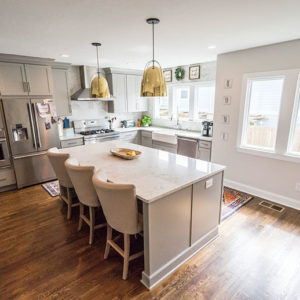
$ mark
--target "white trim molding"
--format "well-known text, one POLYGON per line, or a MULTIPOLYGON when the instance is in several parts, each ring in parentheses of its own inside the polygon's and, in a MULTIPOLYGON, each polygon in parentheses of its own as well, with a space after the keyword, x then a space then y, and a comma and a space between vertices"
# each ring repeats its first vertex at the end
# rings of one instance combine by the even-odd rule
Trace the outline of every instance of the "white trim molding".
POLYGON ((281 195, 277 194, 267 191, 254 187, 241 183, 227 179, 224 179, 224 185, 231 188, 259 197, 270 201, 290 207, 295 209, 300 210, 300 200, 295 199, 281 195))

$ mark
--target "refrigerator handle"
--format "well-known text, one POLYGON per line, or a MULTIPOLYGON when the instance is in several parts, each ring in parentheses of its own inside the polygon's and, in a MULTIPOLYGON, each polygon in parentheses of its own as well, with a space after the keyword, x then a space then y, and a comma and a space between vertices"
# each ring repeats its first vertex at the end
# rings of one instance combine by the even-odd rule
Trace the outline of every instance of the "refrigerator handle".
POLYGON ((34 103, 30 104, 32 105, 33 113, 34 114, 36 127, 37 133, 38 146, 39 148, 43 146, 42 145, 40 135, 39 125, 37 117, 37 114, 35 109, 35 105, 34 103))
POLYGON ((33 140, 33 146, 36 150, 37 149, 36 140, 36 138, 34 126, 32 114, 32 110, 30 104, 31 103, 27 103, 29 112, 29 117, 32 130, 33 140))

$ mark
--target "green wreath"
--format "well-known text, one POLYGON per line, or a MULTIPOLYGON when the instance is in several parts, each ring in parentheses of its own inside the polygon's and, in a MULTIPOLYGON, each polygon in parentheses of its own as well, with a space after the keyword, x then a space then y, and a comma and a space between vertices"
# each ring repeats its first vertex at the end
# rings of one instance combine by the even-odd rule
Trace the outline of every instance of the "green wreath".
POLYGON ((184 78, 184 74, 185 72, 183 68, 179 67, 177 68, 176 68, 175 72, 175 76, 177 80, 182 80, 184 78))

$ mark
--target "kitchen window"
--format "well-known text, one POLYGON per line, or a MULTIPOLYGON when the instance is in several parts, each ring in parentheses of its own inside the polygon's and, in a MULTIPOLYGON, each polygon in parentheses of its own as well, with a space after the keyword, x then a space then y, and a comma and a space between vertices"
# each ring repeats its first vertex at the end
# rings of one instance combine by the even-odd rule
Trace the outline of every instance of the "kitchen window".
POLYGON ((238 151, 250 154, 289 161, 300 162, 300 73, 300 69, 286 70, 247 74, 244 75, 242 90, 242 100, 240 114, 240 125, 238 129, 238 151))
POLYGON ((190 105, 190 88, 188 87, 177 87, 175 91, 175 98, 176 110, 178 118, 183 118, 187 119, 189 117, 190 105))
POLYGON ((162 97, 156 100, 154 106, 154 114, 157 119, 165 119, 171 121, 176 119, 186 121, 195 121, 212 120, 213 118, 215 95, 215 82, 207 81, 208 82, 186 83, 184 85, 174 84, 168 85, 168 97, 162 97))
POLYGON ((215 86, 213 85, 209 85, 207 86, 202 86, 196 87, 195 92, 196 106, 194 119, 201 119, 212 120, 213 118, 214 109, 215 93, 215 86))
POLYGON ((266 77, 268 78, 248 79, 247 83, 246 102, 244 120, 243 125, 242 146, 260 149, 268 151, 274 151, 276 142, 277 131, 282 94, 284 79, 283 77, 266 77))
POLYGON ((291 128, 290 132, 289 141, 288 153, 290 153, 293 155, 300 155, 300 75, 298 79, 297 89, 294 106, 292 119, 291 124, 291 128))

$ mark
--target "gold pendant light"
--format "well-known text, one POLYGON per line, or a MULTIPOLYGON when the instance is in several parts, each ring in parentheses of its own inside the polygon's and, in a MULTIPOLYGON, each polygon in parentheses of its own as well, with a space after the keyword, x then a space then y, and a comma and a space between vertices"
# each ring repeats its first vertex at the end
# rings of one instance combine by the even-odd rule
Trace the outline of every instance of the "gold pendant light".
POLYGON ((101 76, 100 77, 99 57, 98 51, 98 47, 101 46, 101 43, 95 42, 91 44, 96 47, 97 57, 97 75, 92 79, 90 93, 90 97, 93 98, 99 98, 101 99, 106 98, 110 98, 110 94, 108 84, 105 78, 101 76))
POLYGON ((141 90, 140 97, 162 97, 167 96, 167 92, 166 85, 163 73, 160 65, 158 61, 154 59, 154 25, 159 23, 161 21, 156 18, 150 18, 146 20, 147 23, 152 25, 152 30, 153 54, 152 59, 146 64, 141 85, 141 90))

